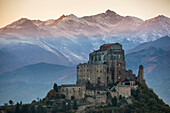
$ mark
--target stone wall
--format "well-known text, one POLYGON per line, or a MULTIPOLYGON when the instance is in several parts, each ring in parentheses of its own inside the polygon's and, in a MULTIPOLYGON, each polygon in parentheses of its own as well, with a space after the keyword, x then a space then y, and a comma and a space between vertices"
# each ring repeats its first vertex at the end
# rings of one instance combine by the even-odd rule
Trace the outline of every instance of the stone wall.
POLYGON ((73 97, 74 95, 75 99, 79 99, 84 98, 86 89, 86 86, 82 85, 61 85, 59 92, 60 94, 64 94, 65 95, 67 99, 71 99, 72 95, 73 97))
POLYGON ((118 86, 118 94, 122 96, 122 97, 126 97, 127 98, 131 96, 131 87, 130 86, 122 85, 120 86, 118 86))
POLYGON ((107 99, 107 96, 105 95, 96 95, 96 100, 95 98, 96 104, 105 104, 107 99))
POLYGON ((96 84, 100 83, 101 85, 105 85, 106 87, 107 83, 107 65, 103 64, 89 64, 85 63, 87 64, 81 64, 77 65, 77 84, 81 84, 84 80, 84 82, 88 81, 92 84, 96 84))

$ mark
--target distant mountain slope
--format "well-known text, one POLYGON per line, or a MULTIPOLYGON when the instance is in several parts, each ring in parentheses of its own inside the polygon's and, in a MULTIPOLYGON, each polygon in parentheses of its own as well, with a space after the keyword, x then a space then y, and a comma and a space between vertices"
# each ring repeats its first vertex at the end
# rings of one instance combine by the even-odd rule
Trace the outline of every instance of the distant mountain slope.
POLYGON ((126 55, 126 63, 127 69, 131 69, 135 71, 136 74, 137 72, 138 67, 140 64, 144 65, 145 78, 147 83, 149 87, 153 88, 156 93, 167 103, 170 104, 170 83, 169 85, 170 79, 170 74, 169 76, 170 70, 170 49, 165 47, 169 47, 169 37, 165 37, 152 42, 150 42, 142 44, 133 49, 135 52, 130 53, 126 55), (141 49, 138 49, 139 48, 141 49), (140 51, 137 51, 138 50, 140 51))
POLYGON ((13 71, 0 74, 0 104, 2 104, 9 101, 9 99, 14 99, 16 103, 16 101, 18 101, 23 100, 24 104, 26 102, 30 102, 38 97, 42 97, 41 98, 45 96, 47 91, 52 87, 54 83, 57 83, 59 85, 65 83, 65 84, 69 84, 76 83, 76 68, 72 67, 68 67, 60 65, 49 64, 45 63, 37 63, 39 64, 30 65, 17 69, 13 71))
POLYGON ((6 71, 10 71, 27 65, 32 64, 43 62, 59 64, 64 65, 72 65, 72 64, 69 60, 69 59, 65 57, 62 53, 55 49, 51 47, 47 46, 45 48, 32 44, 23 43, 19 43, 19 44, 10 45, 0 49, 0 71, 1 73, 6 71))
POLYGON ((166 37, 162 37, 159 39, 154 41, 148 42, 143 43, 139 45, 134 48, 127 51, 126 54, 128 54, 134 52, 140 51, 140 50, 149 48, 151 46, 157 48, 161 48, 165 50, 168 50, 169 52, 170 48, 170 36, 164 36, 166 37))

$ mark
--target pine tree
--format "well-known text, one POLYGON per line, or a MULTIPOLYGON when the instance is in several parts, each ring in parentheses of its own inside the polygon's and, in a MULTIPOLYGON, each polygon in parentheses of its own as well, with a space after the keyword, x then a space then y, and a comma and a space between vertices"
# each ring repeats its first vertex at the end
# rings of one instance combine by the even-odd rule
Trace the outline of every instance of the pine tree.
POLYGON ((36 113, 36 110, 34 105, 31 105, 30 108, 30 113, 36 113))
POLYGON ((15 113, 21 113, 20 106, 21 105, 17 102, 14 112, 15 113))
POLYGON ((74 101, 73 105, 73 109, 76 110, 78 109, 77 101, 74 101))
POLYGON ((115 96, 114 99, 113 97, 111 101, 113 106, 117 106, 117 98, 115 96))
POLYGON ((53 89, 57 92, 58 92, 58 87, 56 83, 54 83, 53 89))

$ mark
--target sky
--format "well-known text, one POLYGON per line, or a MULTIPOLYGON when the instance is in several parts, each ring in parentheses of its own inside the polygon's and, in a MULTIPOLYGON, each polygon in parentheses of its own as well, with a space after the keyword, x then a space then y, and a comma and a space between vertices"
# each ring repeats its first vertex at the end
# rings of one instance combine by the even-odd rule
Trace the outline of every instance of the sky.
POLYGON ((79 17, 86 16, 94 15, 100 13, 102 13, 109 9, 116 12, 118 14, 124 16, 134 16, 142 19, 145 20, 152 18, 159 15, 164 15, 168 17, 170 17, 170 0, 0 0, 0 28, 5 26, 21 18, 36 19, 45 20, 52 19, 56 19, 60 17, 60 16, 64 14, 66 15, 73 14, 79 17))

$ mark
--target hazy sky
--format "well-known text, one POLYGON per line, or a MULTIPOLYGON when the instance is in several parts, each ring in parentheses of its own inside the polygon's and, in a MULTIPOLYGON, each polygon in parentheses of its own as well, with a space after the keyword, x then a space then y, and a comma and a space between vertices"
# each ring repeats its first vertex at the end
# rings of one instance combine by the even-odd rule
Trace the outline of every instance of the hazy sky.
POLYGON ((46 20, 49 19, 55 19, 59 18, 62 14, 68 15, 69 14, 74 14, 79 17, 85 16, 92 15, 104 12, 108 9, 112 10, 119 14, 123 16, 127 16, 127 15, 131 16, 135 16, 140 18, 144 20, 160 15, 164 15, 170 17, 170 0, 0 0, 0 27, 4 27, 6 25, 23 17, 25 18, 34 19, 46 20))

